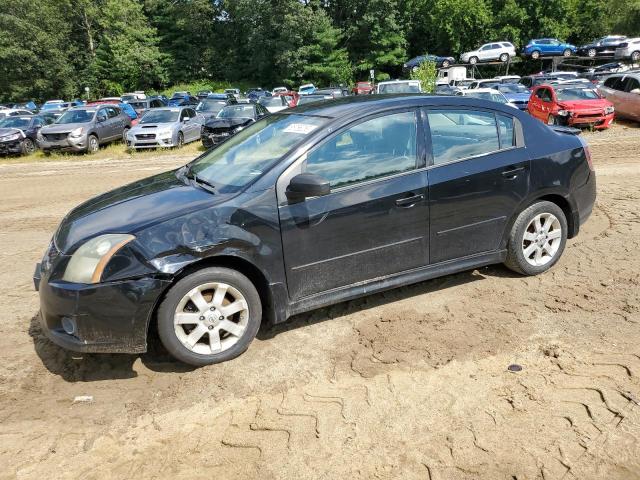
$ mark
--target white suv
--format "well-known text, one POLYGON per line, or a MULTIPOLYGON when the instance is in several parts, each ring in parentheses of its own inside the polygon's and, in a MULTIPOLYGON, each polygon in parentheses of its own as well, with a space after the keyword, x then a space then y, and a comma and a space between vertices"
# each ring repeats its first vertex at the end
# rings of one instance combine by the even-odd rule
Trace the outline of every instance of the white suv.
POLYGON ((479 62, 494 61, 498 60, 502 62, 507 62, 510 58, 514 58, 516 55, 516 51, 514 45, 509 42, 495 42, 485 44, 476 50, 463 53, 460 58, 461 62, 465 63, 469 63, 473 65, 479 62))

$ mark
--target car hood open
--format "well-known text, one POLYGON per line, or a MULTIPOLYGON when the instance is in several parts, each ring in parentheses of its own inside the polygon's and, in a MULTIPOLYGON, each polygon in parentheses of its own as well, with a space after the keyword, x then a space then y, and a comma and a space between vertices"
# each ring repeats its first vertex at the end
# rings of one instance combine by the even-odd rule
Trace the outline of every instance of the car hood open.
POLYGON ((220 194, 213 194, 178 177, 174 170, 140 180, 93 198, 72 210, 62 221, 55 235, 55 245, 62 253, 67 253, 91 238, 104 233, 125 233, 134 235, 139 231, 154 224, 192 212, 194 210, 212 206, 227 199, 230 195, 220 194))

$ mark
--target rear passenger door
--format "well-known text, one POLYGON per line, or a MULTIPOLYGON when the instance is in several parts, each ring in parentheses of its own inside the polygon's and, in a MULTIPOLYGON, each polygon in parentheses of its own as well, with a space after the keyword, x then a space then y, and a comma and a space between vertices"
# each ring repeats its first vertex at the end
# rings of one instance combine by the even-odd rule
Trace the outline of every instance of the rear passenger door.
POLYGON ((521 125, 517 119, 510 115, 482 109, 432 108, 423 111, 427 121, 427 143, 430 147, 431 156, 428 174, 430 209, 430 248, 429 257, 432 264, 493 251, 499 248, 506 226, 523 199, 527 196, 529 180, 529 159, 525 148, 521 125))

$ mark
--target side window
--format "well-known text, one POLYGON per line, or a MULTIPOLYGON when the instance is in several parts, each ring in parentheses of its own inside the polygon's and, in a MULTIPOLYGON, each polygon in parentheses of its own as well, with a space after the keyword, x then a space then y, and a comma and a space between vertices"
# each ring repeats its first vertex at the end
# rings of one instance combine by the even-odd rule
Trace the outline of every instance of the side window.
POLYGON ((184 121, 184 120, 189 118, 188 110, 187 109, 183 109, 181 112, 180 117, 180 121, 184 121))
POLYGON ((193 109, 189 108, 188 110, 187 108, 187 113, 190 118, 194 118, 196 115, 195 111, 193 109))
POLYGON ((33 123, 33 128, 39 128, 43 126, 42 120, 38 118, 34 118, 33 123))
POLYGON ((548 102, 550 102, 552 99, 549 89, 545 88, 542 88, 537 91, 536 96, 542 100, 548 102))
POLYGON ((637 89, 640 89, 640 82, 635 78, 630 76, 626 78, 624 85, 624 91, 626 92, 630 92, 637 89))
POLYGON ((103 121, 107 119, 108 117, 107 109, 106 108, 102 108, 97 112, 97 116, 96 118, 103 121))
POLYGON ((615 90, 619 90, 622 82, 621 81, 623 77, 611 77, 607 79, 606 79, 604 83, 604 86, 615 90))
POLYGON ((500 143, 494 113, 466 110, 439 110, 427 112, 429 127, 431 132, 432 150, 435 165, 451 162, 462 159, 494 152, 500 150, 500 143))
POLYGON ((524 86, 529 87, 531 86, 531 79, 527 77, 525 77, 521 79, 520 84, 521 82, 524 86))
POLYGON ((114 107, 107 107, 107 114, 109 118, 113 118, 119 115, 120 112, 119 109, 118 109, 114 107))
POLYGON ((332 188, 336 188, 400 173, 416 169, 416 149, 417 125, 415 112, 404 112, 384 116, 365 121, 336 135, 308 154, 306 162, 306 171, 320 175, 329 181, 332 188))
POLYGON ((515 133, 514 122, 514 118, 506 115, 497 115, 497 119, 499 135, 500 145, 500 149, 508 149, 517 146, 515 133))

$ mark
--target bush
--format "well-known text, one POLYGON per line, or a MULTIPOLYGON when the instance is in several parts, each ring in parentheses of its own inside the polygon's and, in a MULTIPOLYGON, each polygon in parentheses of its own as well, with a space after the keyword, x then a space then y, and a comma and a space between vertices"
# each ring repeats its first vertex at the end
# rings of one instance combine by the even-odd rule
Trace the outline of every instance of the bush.
POLYGON ((418 66, 415 70, 411 72, 410 78, 414 80, 421 80, 422 91, 426 93, 434 93, 435 91, 437 76, 437 70, 435 62, 425 61, 418 66))

